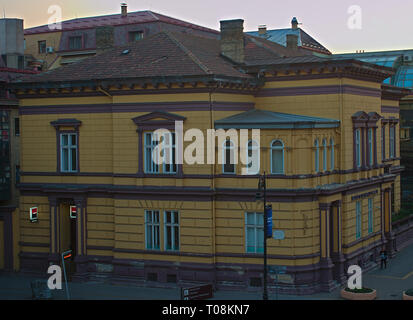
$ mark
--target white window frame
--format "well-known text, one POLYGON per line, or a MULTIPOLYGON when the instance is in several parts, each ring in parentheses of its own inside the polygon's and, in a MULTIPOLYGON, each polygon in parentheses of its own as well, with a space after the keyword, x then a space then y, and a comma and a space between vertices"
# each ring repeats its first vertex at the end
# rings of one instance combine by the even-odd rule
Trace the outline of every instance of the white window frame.
POLYGON ((374 229, 374 200, 373 198, 369 198, 368 201, 368 234, 373 233, 374 229))
POLYGON ((148 250, 159 250, 161 249, 160 240, 160 230, 161 232, 160 223, 160 219, 161 215, 159 210, 145 210, 145 248, 148 250), (152 241, 152 245, 150 247, 148 244, 149 237, 148 232, 147 232, 149 227, 151 230, 152 241), (151 217, 151 219, 149 222, 148 217, 148 213, 151 217), (156 221, 155 217, 157 214, 158 221, 156 221))
POLYGON ((373 166, 374 162, 374 157, 373 150, 374 152, 373 143, 373 130, 374 129, 370 128, 368 130, 368 141, 369 159, 369 165, 372 166, 373 166))
POLYGON ((285 174, 285 146, 282 140, 278 139, 276 139, 272 141, 270 147, 271 152, 270 156, 271 166, 271 174, 277 175, 281 175, 285 174), (282 171, 280 172, 275 172, 275 170, 273 167, 273 151, 279 151, 281 150, 282 152, 282 171), (275 143, 277 142, 281 143, 281 146, 274 146, 274 142, 275 143))
POLYGON ((233 175, 236 174, 235 154, 235 148, 234 143, 233 141, 228 139, 229 140, 225 140, 223 144, 222 161, 222 173, 225 174, 233 175), (226 156, 227 150, 230 150, 230 159, 232 154, 232 156, 234 161, 234 163, 230 165, 233 165, 233 171, 225 171, 226 159, 227 161, 226 156), (230 145, 228 146, 227 147, 227 142, 230 142, 230 145))
POLYGON ((315 172, 318 173, 320 172, 319 159, 320 161, 319 156, 320 156, 319 153, 319 141, 317 138, 314 143, 315 151, 315 156, 314 154, 315 160, 314 158, 315 162, 315 172))
POLYGON ((79 168, 77 168, 78 166, 79 161, 78 156, 78 134, 76 133, 60 133, 60 169, 62 173, 74 173, 78 172, 79 168), (67 160, 68 166, 67 170, 63 168, 63 150, 67 150, 67 160), (76 163, 76 168, 74 169, 72 165, 72 150, 76 150, 76 160, 75 165, 76 163), (68 143, 67 145, 63 145, 63 137, 66 136, 67 138, 68 143), (72 137, 74 136, 76 140, 76 144, 74 146, 72 143, 72 137))
POLYGON ((159 166, 157 163, 157 154, 153 152, 155 148, 158 144, 158 142, 156 138, 155 133, 151 132, 145 132, 144 135, 144 171, 145 173, 154 174, 158 174, 160 173, 159 166), (151 161, 150 162, 152 163, 148 163, 148 156, 150 156, 151 161), (147 137, 150 137, 150 142, 148 145, 147 139, 148 141, 147 137), (155 155, 155 159, 153 158, 155 155))
POLYGON ((174 163, 176 150, 176 136, 174 132, 169 132, 171 133, 166 133, 163 135, 164 143, 164 152, 169 152, 169 164, 164 161, 163 166, 163 173, 166 174, 176 174, 177 172, 177 165, 174 163), (168 165, 169 165, 169 169, 168 171, 166 167, 168 165))
POLYGON ((170 210, 166 210, 165 212, 164 210, 164 250, 167 251, 179 251, 181 242, 180 235, 180 215, 179 211, 170 210), (167 228, 170 227, 171 229, 171 247, 169 250, 167 247, 168 238, 167 237, 167 228), (178 244, 175 243, 175 236, 176 230, 178 233, 178 244), (166 222, 168 221, 167 216, 169 213, 171 216, 171 222, 166 222), (178 221, 175 221, 175 213, 176 213, 178 217, 178 221))
POLYGON ((259 238, 259 233, 262 232, 262 237, 264 237, 264 213, 260 212, 259 213, 255 212, 246 212, 245 215, 245 252, 248 253, 263 253, 264 250, 263 246, 264 246, 263 240, 261 244, 259 238), (254 233, 254 244, 250 244, 248 241, 248 231, 249 229, 253 229, 254 233), (250 215, 254 215, 254 224, 248 224, 248 216, 250 215), (262 216, 262 224, 258 223, 259 218, 257 217, 262 216), (253 251, 249 251, 247 250, 251 247, 255 247, 253 251))

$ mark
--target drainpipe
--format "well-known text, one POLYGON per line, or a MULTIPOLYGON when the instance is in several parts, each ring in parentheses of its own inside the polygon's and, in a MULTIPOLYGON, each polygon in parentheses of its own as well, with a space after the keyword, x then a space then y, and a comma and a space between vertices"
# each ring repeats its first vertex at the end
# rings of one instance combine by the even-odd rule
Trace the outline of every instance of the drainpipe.
MULTIPOLYGON (((212 225, 213 231, 212 238, 213 256, 214 278, 214 288, 216 289, 217 276, 216 273, 216 238, 216 215, 215 192, 215 164, 211 165, 211 188, 213 192, 212 205, 212 225)), ((214 116, 213 107, 212 96, 214 89, 215 88, 211 88, 209 92, 210 122, 210 129, 214 129, 214 116)))

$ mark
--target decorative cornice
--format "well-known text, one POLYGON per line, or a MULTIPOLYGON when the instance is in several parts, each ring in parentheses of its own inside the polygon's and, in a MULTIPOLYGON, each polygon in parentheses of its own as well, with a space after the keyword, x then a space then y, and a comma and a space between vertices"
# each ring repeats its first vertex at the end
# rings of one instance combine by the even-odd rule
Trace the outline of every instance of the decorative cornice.
POLYGON ((50 122, 51 125, 55 127, 56 130, 59 130, 61 126, 62 127, 74 127, 77 131, 78 127, 83 123, 79 120, 75 119, 61 119, 54 121, 50 122))

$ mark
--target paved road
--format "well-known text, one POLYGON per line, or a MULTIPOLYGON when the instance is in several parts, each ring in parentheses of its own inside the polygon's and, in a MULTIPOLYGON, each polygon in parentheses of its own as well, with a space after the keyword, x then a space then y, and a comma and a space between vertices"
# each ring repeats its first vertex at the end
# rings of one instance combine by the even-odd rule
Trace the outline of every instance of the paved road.
MULTIPOLYGON (((363 275, 363 286, 377 289, 378 295, 378 299, 393 300, 400 300, 403 291, 413 287, 413 244, 397 254, 395 258, 389 261, 388 268, 384 270, 376 269, 368 273, 363 275)), ((70 290, 72 299, 81 300, 180 300, 180 295, 179 289, 175 288, 171 289, 165 289, 130 286, 112 285, 93 282, 85 283, 69 283, 70 290)), ((18 274, 0 274, 0 300, 31 300, 31 290, 30 283, 34 278, 29 276, 18 274)), ((241 291, 217 291, 213 300, 261 300, 263 294, 241 291)), ((330 293, 323 293, 307 296, 296 296, 278 295, 278 299, 283 300, 335 300, 340 299, 340 288, 330 293)), ((67 298, 64 290, 58 290, 53 292, 53 299, 58 300, 63 300, 67 298)), ((270 294, 269 298, 273 301, 276 297, 275 294, 270 294)))

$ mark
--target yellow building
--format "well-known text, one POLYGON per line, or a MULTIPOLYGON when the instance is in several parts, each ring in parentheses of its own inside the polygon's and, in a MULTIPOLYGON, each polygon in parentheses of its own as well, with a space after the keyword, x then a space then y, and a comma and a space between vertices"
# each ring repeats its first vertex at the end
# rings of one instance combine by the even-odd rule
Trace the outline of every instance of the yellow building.
MULTIPOLYGON (((207 129, 259 129, 260 173, 267 173, 267 202, 273 206, 273 228, 285 232, 285 240, 268 239, 268 265, 287 267, 287 274, 281 277, 282 291, 299 294, 330 290, 345 280, 347 267, 357 263, 366 270, 379 258, 378 252, 385 246, 392 255, 391 209, 400 207, 399 115, 397 109, 401 95, 398 89, 380 84, 393 73, 391 69, 353 60, 337 60, 306 55, 298 48, 287 48, 243 33, 243 20, 221 21, 221 40, 202 38, 187 34, 163 32, 126 47, 110 50, 95 57, 14 83, 14 89, 20 101, 21 128, 21 167, 19 237, 21 271, 46 272, 49 263, 59 263, 61 253, 69 249, 74 251, 73 279, 109 278, 116 282, 159 283, 183 285, 202 282, 212 283, 218 288, 253 288, 262 286, 263 260, 263 204, 256 201, 258 172, 243 173, 245 166, 228 162, 232 154, 249 156, 257 144, 250 142, 252 132, 239 151, 234 140, 225 141, 224 153, 215 152, 215 165, 207 164, 213 149, 205 147, 197 156, 205 161, 153 165, 150 154, 154 147, 150 137, 157 128, 165 128, 175 133, 171 150, 175 150, 179 137, 174 126, 182 121, 184 133, 195 127, 207 138, 207 129), (30 222, 29 211, 38 208, 38 222, 30 222), (70 206, 77 206, 76 219, 70 219, 70 206)), ((195 137, 184 136, 184 159, 195 157, 191 147, 195 137)))

